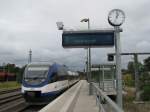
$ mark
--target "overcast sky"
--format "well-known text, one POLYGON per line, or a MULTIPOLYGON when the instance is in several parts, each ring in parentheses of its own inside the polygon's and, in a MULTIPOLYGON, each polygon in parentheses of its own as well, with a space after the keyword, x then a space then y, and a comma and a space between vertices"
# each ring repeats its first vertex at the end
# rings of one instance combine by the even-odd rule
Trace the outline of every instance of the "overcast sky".
MULTIPOLYGON (((70 65, 76 69, 83 68, 85 61, 86 57, 86 53, 85 49, 66 49, 62 48, 61 42, 61 38, 62 31, 57 30, 56 23, 58 21, 64 21, 65 28, 72 29, 87 29, 87 23, 82 23, 79 21, 83 18, 90 18, 91 29, 104 28, 111 27, 107 21, 107 17, 110 10, 115 8, 119 8, 123 10, 126 14, 126 18, 125 22, 121 27, 123 28, 123 32, 121 34, 121 44, 123 52, 149 52, 150 48, 150 12, 149 14, 150 6, 150 0, 87 0, 0 0, 0 64, 4 63, 15 63, 18 65, 25 65, 28 61, 28 53, 29 49, 32 49, 34 61, 44 61, 57 62, 65 64, 70 66, 70 65)), ((106 56, 108 52, 113 52, 114 48, 97 48, 92 50, 92 63, 103 63, 107 62, 107 56, 106 56)), ((122 65, 125 66, 129 60, 132 60, 132 58, 127 56, 122 58, 122 65)), ((147 57, 141 57, 142 59, 147 57)))

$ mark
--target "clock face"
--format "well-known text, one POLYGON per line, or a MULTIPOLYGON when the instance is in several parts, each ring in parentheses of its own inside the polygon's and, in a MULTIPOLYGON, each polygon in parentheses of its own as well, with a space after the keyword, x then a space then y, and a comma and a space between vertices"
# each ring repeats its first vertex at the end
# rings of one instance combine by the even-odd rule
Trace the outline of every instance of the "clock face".
POLYGON ((113 26, 118 26, 122 25, 125 20, 125 15, 123 11, 119 9, 114 9, 110 11, 108 16, 108 20, 109 24, 111 24, 113 26))

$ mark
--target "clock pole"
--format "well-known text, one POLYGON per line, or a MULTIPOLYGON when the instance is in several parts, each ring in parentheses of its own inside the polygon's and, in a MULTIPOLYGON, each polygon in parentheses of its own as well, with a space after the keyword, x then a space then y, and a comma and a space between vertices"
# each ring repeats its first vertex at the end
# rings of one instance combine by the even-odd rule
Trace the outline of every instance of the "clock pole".
POLYGON ((116 71, 117 85, 117 102, 118 106, 122 108, 122 80, 121 65, 121 54, 120 56, 121 52, 120 37, 120 30, 119 26, 114 26, 115 30, 115 44, 116 58, 116 71))
POLYGON ((114 9, 110 11, 108 15, 108 20, 109 24, 113 26, 115 30, 115 44, 116 60, 116 74, 117 82, 116 80, 117 84, 116 83, 117 87, 117 103, 120 108, 124 107, 121 105, 123 105, 122 102, 123 104, 122 97, 122 80, 121 65, 121 51, 120 36, 120 31, 121 33, 120 27, 123 23, 125 20, 125 14, 122 10, 118 9, 114 9))

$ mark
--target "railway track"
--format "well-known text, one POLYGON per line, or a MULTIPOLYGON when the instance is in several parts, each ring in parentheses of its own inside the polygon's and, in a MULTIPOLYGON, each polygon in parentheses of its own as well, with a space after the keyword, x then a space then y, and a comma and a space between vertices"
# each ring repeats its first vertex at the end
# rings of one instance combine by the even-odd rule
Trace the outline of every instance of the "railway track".
POLYGON ((37 105, 39 106, 35 105, 31 105, 29 106, 23 110, 19 112, 37 112, 43 108, 43 107, 47 105, 37 105))
POLYGON ((21 93, 19 89, 11 89, 13 90, 1 91, 0 94, 0 106, 8 102, 10 102, 14 100, 18 99, 22 97, 21 93))
POLYGON ((0 93, 0 112, 18 112, 24 109, 25 108, 29 107, 28 106, 25 101, 22 95, 21 96, 20 88, 16 89, 8 90, 1 90, 0 93))
POLYGON ((39 106, 35 105, 28 105, 25 101, 21 93, 21 91, 19 87, 18 89, 8 90, 4 90, 0 91, 0 112, 36 112, 43 108, 45 105, 37 105, 39 106))
POLYGON ((0 95, 3 94, 12 92, 21 90, 21 88, 17 88, 13 89, 4 89, 0 90, 0 95))

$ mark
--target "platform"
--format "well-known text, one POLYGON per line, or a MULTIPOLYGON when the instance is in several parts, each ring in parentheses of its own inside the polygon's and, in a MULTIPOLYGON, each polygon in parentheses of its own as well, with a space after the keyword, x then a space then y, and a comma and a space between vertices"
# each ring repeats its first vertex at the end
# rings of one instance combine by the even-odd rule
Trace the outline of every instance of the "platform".
POLYGON ((99 112, 98 106, 96 106, 96 101, 93 95, 90 95, 89 97, 89 83, 88 85, 87 81, 83 80, 82 83, 83 83, 80 90, 79 96, 73 110, 73 112, 99 112))
POLYGON ((41 110, 39 111, 42 112, 98 112, 98 106, 96 106, 96 102, 94 96, 94 95, 89 96, 89 85, 86 80, 82 80, 80 81, 75 85, 68 90, 56 99, 41 110))

